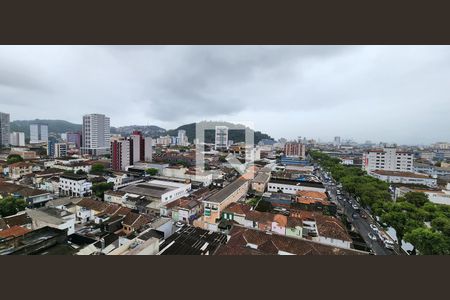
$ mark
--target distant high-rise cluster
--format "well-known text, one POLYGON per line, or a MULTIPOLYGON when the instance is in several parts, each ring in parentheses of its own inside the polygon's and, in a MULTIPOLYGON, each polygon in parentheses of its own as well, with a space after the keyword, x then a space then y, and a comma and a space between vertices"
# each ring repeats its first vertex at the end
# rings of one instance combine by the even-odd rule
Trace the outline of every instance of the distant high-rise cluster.
POLYGON ((112 139, 111 144, 111 157, 112 169, 115 171, 124 171, 127 167, 135 164, 135 163, 144 161, 148 162, 152 161, 152 137, 144 137, 140 131, 134 131, 129 138, 116 138, 112 139))
POLYGON ((87 154, 97 156, 108 154, 110 151, 110 140, 111 136, 110 131, 110 118, 104 115, 100 114, 91 114, 83 116, 82 133, 82 146, 81 148, 82 154, 87 154))
POLYGON ((9 114, 0 112, 0 147, 8 147, 10 143, 10 116, 9 114))

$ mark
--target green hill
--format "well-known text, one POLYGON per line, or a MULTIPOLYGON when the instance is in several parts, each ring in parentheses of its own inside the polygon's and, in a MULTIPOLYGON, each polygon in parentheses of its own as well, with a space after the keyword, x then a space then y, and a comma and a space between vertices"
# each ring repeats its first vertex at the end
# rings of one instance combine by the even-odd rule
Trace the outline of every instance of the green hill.
POLYGON ((54 133, 59 134, 72 131, 76 132, 77 131, 81 131, 81 124, 75 124, 62 120, 41 120, 38 119, 34 120, 18 120, 10 122, 11 131, 24 132, 28 139, 30 132, 30 124, 36 123, 41 124, 47 124, 49 128, 49 133, 54 133))
MULTIPOLYGON (((190 143, 195 139, 196 131, 196 123, 191 123, 189 124, 183 125, 175 129, 167 131, 167 134, 173 136, 177 136, 179 130, 185 130, 190 143)), ((229 135, 228 139, 234 142, 245 142, 245 132, 242 130, 229 129, 228 135, 229 135)), ((270 136, 266 134, 259 131, 254 131, 254 143, 256 144, 263 139, 269 139, 274 140, 270 136)), ((205 130, 205 143, 214 143, 215 139, 215 130, 205 130)), ((231 127, 236 125, 236 124, 225 122, 220 122, 220 124, 226 126, 231 127)))

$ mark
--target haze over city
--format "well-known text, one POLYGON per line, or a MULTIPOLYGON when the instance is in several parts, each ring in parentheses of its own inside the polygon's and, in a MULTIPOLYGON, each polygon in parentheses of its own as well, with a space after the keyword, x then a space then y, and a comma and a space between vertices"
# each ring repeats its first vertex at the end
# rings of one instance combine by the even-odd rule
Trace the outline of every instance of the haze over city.
POLYGON ((284 137, 291 139, 300 136, 330 141, 336 135, 362 142, 366 140, 414 144, 425 144, 448 140, 447 117, 450 112, 448 93, 450 73, 450 52, 448 46, 0 46, 0 110, 10 112, 12 120, 49 119, 61 119, 80 124, 82 114, 97 112, 111 116, 111 126, 134 125, 156 125, 169 129, 187 123, 204 120, 248 121, 254 123, 255 128, 276 138, 284 137))

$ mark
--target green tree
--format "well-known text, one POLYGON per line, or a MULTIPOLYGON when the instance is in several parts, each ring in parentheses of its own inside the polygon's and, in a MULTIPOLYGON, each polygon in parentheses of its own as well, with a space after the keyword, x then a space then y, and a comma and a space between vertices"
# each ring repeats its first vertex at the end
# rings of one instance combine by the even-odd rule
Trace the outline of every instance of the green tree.
POLYGON ((428 228, 417 228, 405 234, 405 241, 412 243, 422 255, 443 255, 450 254, 449 249, 449 239, 441 233, 428 228))
POLYGON ((102 182, 103 183, 98 183, 93 185, 92 190, 95 196, 96 196, 99 198, 103 199, 104 195, 105 192, 114 188, 114 183, 110 183, 102 182))
POLYGON ((23 211, 27 206, 27 204, 25 200, 21 198, 18 198, 10 196, 2 199, 0 199, 0 216, 3 217, 13 215, 19 212, 19 211, 23 211))
POLYGON ((147 172, 145 173, 151 176, 153 176, 157 175, 159 171, 157 171, 159 170, 154 168, 150 168, 148 169, 144 172, 147 172))
POLYGON ((77 171, 76 174, 79 175, 87 175, 87 173, 81 169, 77 171))
POLYGON ((15 163, 24 161, 22 157, 21 156, 16 154, 12 154, 7 157, 7 164, 13 164, 15 163))
POLYGON ((91 174, 103 174, 105 171, 105 166, 103 164, 99 163, 95 163, 94 165, 93 163, 91 170, 91 174))
POLYGON ((421 207, 425 205, 425 203, 429 202, 428 196, 424 193, 420 192, 409 192, 404 195, 405 201, 406 201, 413 204, 417 207, 421 207))

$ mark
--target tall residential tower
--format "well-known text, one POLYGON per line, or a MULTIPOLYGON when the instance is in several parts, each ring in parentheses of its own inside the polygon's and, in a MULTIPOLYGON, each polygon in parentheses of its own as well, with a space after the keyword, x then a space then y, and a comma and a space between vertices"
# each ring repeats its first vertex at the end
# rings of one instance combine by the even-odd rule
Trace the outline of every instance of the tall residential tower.
POLYGON ((8 147, 10 143, 10 116, 9 114, 0 112, 0 148, 3 147, 8 147))
POLYGON ((110 131, 110 118, 102 114, 91 114, 83 116, 82 133, 82 146, 81 148, 82 154, 87 154, 95 156, 105 155, 110 153, 110 140, 111 136, 110 131))

